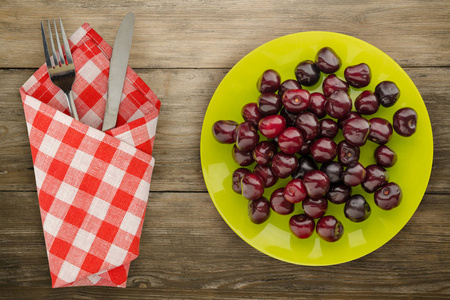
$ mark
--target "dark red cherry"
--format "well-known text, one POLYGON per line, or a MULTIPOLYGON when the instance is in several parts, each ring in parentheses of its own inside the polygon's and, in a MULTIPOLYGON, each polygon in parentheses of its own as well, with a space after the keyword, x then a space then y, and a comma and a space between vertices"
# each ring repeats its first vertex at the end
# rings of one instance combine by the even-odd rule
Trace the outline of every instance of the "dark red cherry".
POLYGON ((322 118, 326 116, 325 103, 326 105, 327 99, 322 93, 315 92, 310 94, 310 100, 309 111, 316 115, 318 119, 319 118, 322 118))
POLYGON ((238 123, 234 121, 228 120, 221 120, 214 123, 212 129, 214 138, 220 143, 230 144, 235 143, 236 139, 236 128, 238 125, 238 123))
POLYGON ((305 61, 300 62, 297 66, 295 70, 295 75, 298 82, 303 85, 307 86, 311 86, 315 84, 319 81, 320 77, 320 70, 318 67, 313 61, 309 60, 305 60, 305 61))
POLYGON ((286 121, 286 126, 289 127, 295 126, 295 121, 297 117, 297 114, 294 114, 289 112, 283 107, 280 112, 280 115, 284 117, 286 121))
POLYGON ((278 115, 270 115, 272 116, 267 116, 261 119, 258 125, 258 128, 261 134, 270 139, 272 139, 278 136, 286 127, 286 121, 282 116, 278 115))
POLYGON ((328 177, 330 179, 330 183, 333 184, 341 182, 341 176, 343 171, 343 167, 340 163, 333 161, 329 161, 331 162, 324 163, 320 168, 320 170, 324 172, 328 177))
POLYGON ((318 220, 316 227, 316 231, 319 236, 323 239, 328 242, 335 242, 339 240, 342 236, 344 231, 344 228, 341 222, 337 220, 334 216, 329 215, 323 217, 318 220))
POLYGON ((378 146, 374 152, 374 157, 376 161, 377 164, 385 168, 388 168, 394 166, 397 160, 397 154, 391 149, 389 147, 385 145, 380 145, 382 146, 378 146))
POLYGON ((293 89, 300 89, 302 88, 301 84, 298 81, 291 79, 287 80, 285 80, 281 85, 278 91, 278 95, 281 97, 282 97, 286 90, 293 89))
POLYGON ((272 158, 272 162, 271 167, 273 172, 277 177, 281 178, 285 178, 292 174, 298 167, 298 160, 296 156, 292 154, 287 154, 283 152, 279 152, 272 158))
POLYGON ((326 97, 330 97, 335 91, 340 90, 346 93, 347 95, 349 85, 345 82, 338 78, 335 74, 331 74, 326 77, 322 85, 323 93, 326 97))
POLYGON ((370 132, 371 128, 371 124, 366 119, 361 117, 362 118, 354 118, 349 120, 344 123, 343 130, 343 135, 346 141, 351 144, 355 146, 361 147, 365 144, 370 132))
POLYGON ((336 157, 337 153, 337 146, 335 142, 331 139, 327 138, 321 138, 319 139, 318 139, 312 143, 310 149, 310 153, 314 160, 319 163, 324 163, 332 160, 336 157))
POLYGON ((292 174, 292 178, 297 179, 302 179, 306 173, 313 170, 317 170, 318 168, 314 161, 311 157, 304 155, 306 156, 301 156, 298 161, 299 162, 299 166, 297 170, 292 174))
POLYGON ((295 207, 296 206, 292 203, 286 200, 283 195, 284 188, 279 188, 274 191, 271 195, 270 200, 270 205, 272 209, 272 210, 281 215, 287 215, 293 212, 295 207))
POLYGON ((268 165, 270 162, 273 156, 277 153, 277 149, 276 145, 272 142, 268 141, 262 141, 257 144, 253 150, 252 155, 254 160, 260 165, 268 165))
POLYGON ((365 220, 369 217, 371 213, 371 209, 370 206, 362 195, 357 194, 352 196, 351 196, 346 203, 344 209, 344 213, 347 219, 348 219, 354 222, 361 222, 365 220))
POLYGON ((306 188, 301 179, 292 179, 286 186, 283 193, 285 199, 292 203, 298 203, 302 201, 307 197, 307 193, 306 188))
POLYGON ((398 184, 391 182, 379 189, 375 192, 374 197, 375 204, 379 207, 384 210, 388 210, 392 209, 396 207, 401 203, 402 197, 402 192, 398 184))
POLYGON ((345 184, 351 187, 354 187, 360 184, 365 180, 366 176, 366 171, 364 167, 361 163, 357 162, 359 163, 355 163, 348 167, 346 169, 342 174, 342 179, 345 184))
POLYGON ((330 185, 330 181, 328 177, 327 177, 325 173, 319 170, 313 170, 305 174, 303 178, 303 182, 306 188, 307 193, 310 198, 316 199, 324 196, 328 192, 330 185))
POLYGON ((326 137, 331 139, 335 137, 337 134, 339 130, 337 123, 331 119, 323 119, 319 121, 319 127, 318 136, 321 137, 326 137))
POLYGON ((284 94, 282 98, 282 102, 286 110, 291 113, 297 114, 308 109, 309 108, 310 100, 310 94, 307 90, 301 89, 290 89, 292 90, 287 90, 284 94))
POLYGON ((326 196, 329 201, 335 204, 342 204, 344 203, 350 198, 352 191, 351 187, 348 186, 343 183, 339 183, 337 184, 331 185, 329 190, 326 196))
POLYGON ((268 166, 256 165, 253 171, 253 173, 259 176, 263 181, 265 189, 266 188, 268 188, 274 185, 275 185, 279 178, 275 176, 272 171, 270 166, 268 166))
POLYGON ((269 218, 270 214, 270 206, 269 202, 266 198, 262 197, 258 199, 253 201, 249 201, 248 206, 248 214, 251 221, 256 224, 261 224, 263 223, 269 218))
POLYGON ((320 49, 317 54, 316 57, 316 63, 320 70, 324 73, 328 74, 336 72, 340 67, 341 65, 341 60, 334 50, 328 47, 323 47, 325 48, 320 49))
POLYGON ((348 84, 353 87, 358 88, 366 87, 370 83, 371 77, 371 71, 368 65, 364 63, 360 63, 360 64, 352 66, 349 66, 345 69, 344 74, 345 79, 348 84))
POLYGON ((272 142, 276 144, 278 147, 278 136, 276 136, 276 137, 272 139, 272 142))
POLYGON ((281 97, 276 94, 272 93, 264 93, 259 96, 259 97, 257 101, 259 109, 261 112, 263 116, 273 115, 278 114, 282 107, 282 104, 281 97))
POLYGON ((288 154, 293 154, 299 151, 301 148, 303 144, 303 138, 302 134, 299 129, 298 129, 294 127, 288 127, 282 131, 278 137, 278 145, 281 151, 288 154))
POLYGON ((314 219, 318 219, 325 215, 326 212, 328 207, 328 202, 327 198, 323 197, 317 198, 319 199, 313 199, 308 197, 303 201, 302 202, 302 207, 306 215, 307 215, 314 219))
POLYGON ((243 118, 246 122, 250 122, 252 125, 257 126, 259 121, 263 116, 256 103, 247 103, 242 109, 241 114, 243 118))
POLYGON ((339 143, 337 147, 337 154, 339 163, 343 165, 344 166, 348 166, 354 163, 359 161, 360 154, 360 150, 359 147, 353 145, 344 140, 339 143))
POLYGON ((233 145, 232 152, 232 156, 235 162, 241 166, 246 166, 251 165, 254 161, 252 154, 252 151, 248 151, 240 150, 235 146, 237 145, 233 145))
POLYGON ((259 92, 264 93, 274 93, 279 89, 281 81, 281 78, 278 72, 274 70, 270 69, 265 71, 264 71, 260 78, 258 79, 257 84, 257 88, 259 92))
POLYGON ((361 183, 362 188, 367 192, 369 193, 373 193, 379 188, 383 186, 388 183, 389 177, 388 173, 383 167, 376 165, 370 165, 366 167, 366 176, 365 180, 361 183))
POLYGON ((382 106, 387 107, 393 106, 396 103, 400 96, 400 91, 394 82, 388 81, 384 81, 382 82, 381 82, 376 86, 374 94, 376 95, 382 106))
POLYGON ((379 106, 379 102, 376 96, 370 91, 366 90, 361 93, 356 99, 354 105, 355 103, 355 108, 358 113, 365 115, 369 115, 373 114, 378 111, 379 106))
POLYGON ((369 120, 370 124, 370 131, 368 137, 368 139, 378 144, 385 144, 391 139, 393 131, 392 124, 391 126, 390 122, 385 119, 381 118, 373 118, 369 120))
POLYGON ((310 217, 305 214, 299 214, 291 217, 289 221, 289 226, 291 231, 297 238, 304 239, 309 238, 314 232, 315 224, 314 219, 310 217))
POLYGON ((341 118, 339 118, 338 123, 337 121, 338 126, 341 130, 343 129, 343 125, 349 120, 355 118, 362 118, 362 116, 358 113, 354 111, 350 111, 348 114, 341 118))
POLYGON ((317 136, 318 132, 319 122, 317 118, 313 113, 309 112, 303 112, 298 115, 296 121, 296 126, 300 131, 302 134, 304 139, 307 140, 311 140, 315 138, 317 136))
POLYGON ((250 174, 246 174, 242 177, 241 182, 241 188, 242 194, 246 199, 250 200, 254 200, 258 199, 263 196, 264 190, 264 183, 262 179, 258 175, 251 173, 250 174))
POLYGON ((243 122, 236 127, 236 145, 239 150, 247 151, 251 151, 258 144, 259 140, 259 136, 257 131, 255 127, 249 122, 243 122))
POLYGON ((242 192, 241 189, 241 180, 244 175, 251 174, 251 171, 245 168, 239 168, 235 170, 232 175, 232 187, 233 191, 239 194, 243 193, 242 192))
POLYGON ((312 140, 308 141, 304 140, 302 147, 298 153, 302 155, 306 155, 310 154, 310 147, 313 141, 312 140))
POLYGON ((407 107, 399 109, 394 115, 393 120, 394 131, 395 129, 396 133, 402 136, 408 137, 415 133, 416 132, 417 118, 417 114, 415 110, 411 108, 407 107))
POLYGON ((327 102, 326 103, 325 108, 328 115, 333 118, 339 119, 344 117, 351 111, 352 107, 352 101, 349 96, 346 92, 341 90, 337 90, 332 94, 329 97, 327 102))

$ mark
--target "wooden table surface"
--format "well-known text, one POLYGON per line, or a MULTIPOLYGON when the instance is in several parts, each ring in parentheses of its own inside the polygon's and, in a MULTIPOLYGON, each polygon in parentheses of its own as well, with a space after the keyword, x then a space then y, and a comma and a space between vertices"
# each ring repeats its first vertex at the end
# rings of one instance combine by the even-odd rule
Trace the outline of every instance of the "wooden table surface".
POLYGON ((90 1, 2 0, 0 7, 0 298, 23 299, 153 299, 270 298, 274 299, 287 298, 450 298, 450 153, 450 59, 450 0, 390 0, 368 1, 284 0, 240 1, 236 0, 90 1), (417 86, 426 104, 432 123, 434 142, 434 160, 431 178, 425 195, 417 211, 400 233, 379 249, 355 261, 328 267, 310 267, 288 264, 262 254, 241 240, 224 222, 210 200, 202 176, 199 150, 201 126, 206 109, 216 88, 230 68, 251 50, 275 38, 297 32, 311 30, 335 31, 357 37, 378 47, 402 66, 417 86), (95 287, 52 289, 42 229, 31 156, 19 88, 43 62, 39 21, 62 15, 67 33, 72 34, 83 22, 88 22, 112 45, 122 17, 131 10, 137 17, 129 63, 154 91, 162 102, 154 152, 156 162, 140 248, 140 255, 132 264, 126 289, 95 287))

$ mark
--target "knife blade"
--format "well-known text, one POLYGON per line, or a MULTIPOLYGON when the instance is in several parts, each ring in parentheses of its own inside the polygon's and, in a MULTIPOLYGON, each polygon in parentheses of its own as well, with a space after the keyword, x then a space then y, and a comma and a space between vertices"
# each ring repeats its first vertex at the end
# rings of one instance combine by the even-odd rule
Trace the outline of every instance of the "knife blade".
POLYGON ((108 84, 107 99, 102 131, 105 131, 115 127, 116 125, 119 108, 128 64, 129 55, 131 47, 133 30, 135 22, 135 18, 134 14, 130 12, 125 16, 120 25, 115 40, 110 62, 110 66, 108 84))

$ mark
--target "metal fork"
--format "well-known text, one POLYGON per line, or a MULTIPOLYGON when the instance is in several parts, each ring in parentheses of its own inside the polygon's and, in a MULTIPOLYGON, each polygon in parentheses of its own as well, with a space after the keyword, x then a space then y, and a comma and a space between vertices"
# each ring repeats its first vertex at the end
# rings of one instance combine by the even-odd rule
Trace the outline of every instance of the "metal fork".
POLYGON ((45 34, 43 22, 41 22, 41 28, 43 41, 43 45, 47 68, 51 81, 65 93, 67 100, 70 113, 77 121, 79 119, 71 92, 71 88, 75 78, 75 69, 71 53, 68 42, 61 19, 59 19, 62 37, 64 52, 65 50, 65 57, 61 46, 55 19, 53 21, 54 29, 57 43, 58 51, 55 50, 50 22, 50 20, 47 21, 50 40, 52 51, 52 58, 50 55, 45 34))

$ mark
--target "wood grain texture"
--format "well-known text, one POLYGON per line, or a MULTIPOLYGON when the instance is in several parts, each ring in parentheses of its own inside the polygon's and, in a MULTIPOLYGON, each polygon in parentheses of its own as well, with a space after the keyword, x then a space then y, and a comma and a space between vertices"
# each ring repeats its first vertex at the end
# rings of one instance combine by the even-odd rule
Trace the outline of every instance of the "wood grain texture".
MULTIPOLYGON (((355 261, 339 265, 326 267, 309 267, 287 264, 271 258, 257 251, 240 239, 222 220, 206 193, 151 193, 145 220, 140 248, 141 255, 132 264, 127 291, 118 290, 116 296, 126 295, 131 299, 147 296, 154 299, 163 296, 204 299, 214 297, 227 299, 240 298, 260 298, 264 296, 271 298, 309 298, 319 295, 337 298, 355 297, 359 295, 388 296, 430 296, 439 297, 450 296, 450 225, 447 220, 447 211, 441 209, 448 201, 448 195, 426 195, 416 213, 402 231, 384 246, 372 253, 355 261)), ((11 295, 31 291, 43 297, 68 297, 93 299, 108 292, 112 289, 92 288, 49 289, 50 281, 36 194, 32 192, 0 192, 2 202, 0 240, 1 266, 0 289, 11 295)))
POLYGON ((0 6, 0 299, 306 299, 317 298, 350 299, 411 298, 450 299, 450 223, 448 219, 450 208, 450 104, 448 100, 450 71, 450 0, 382 0, 378 1, 280 0, 219 0, 160 0, 94 1, 2 0, 0 6), (241 240, 223 221, 207 194, 200 166, 200 135, 203 118, 214 91, 232 66, 253 49, 275 38, 292 33, 311 30, 333 31, 355 36, 381 49, 402 66, 417 86, 426 104, 433 128, 434 146, 433 169, 427 191, 418 209, 406 226, 387 244, 370 254, 355 261, 328 267, 309 267, 287 264, 264 255, 241 240), (136 20, 130 64, 159 97, 163 104, 159 120, 154 151, 156 161, 140 248, 140 255, 131 265, 127 289, 92 287, 50 289, 50 279, 31 158, 19 88, 43 62, 39 24, 41 20, 62 16, 67 33, 72 34, 83 22, 88 22, 112 45, 121 20, 128 11, 135 12, 136 20))
POLYGON ((419 0, 341 1, 315 0, 245 1, 233 0, 211 1, 206 0, 184 1, 177 0, 155 1, 118 1, 102 0, 98 1, 82 0, 74 1, 18 0, 3 0, 1 4, 0 21, 2 28, 0 32, 0 68, 36 68, 42 63, 41 43, 39 22, 45 19, 64 16, 63 11, 68 11, 63 23, 68 33, 74 32, 84 21, 90 23, 112 45, 118 25, 126 12, 133 11, 137 16, 129 65, 150 68, 229 68, 238 60, 254 48, 277 37, 301 31, 319 30, 340 32, 360 38, 376 46, 391 56, 404 67, 420 65, 433 66, 449 66, 450 44, 448 37, 450 31, 449 0, 423 1, 419 0), (19 57, 16 53, 28 53, 19 57))
MULTIPOLYGON (((202 176, 200 161, 200 136, 203 119, 210 100, 217 86, 228 71, 224 69, 202 69, 198 70, 182 69, 137 69, 138 73, 154 90, 163 103, 156 135, 154 156, 157 161, 152 182, 151 191, 207 191, 202 176)), ((35 190, 32 163, 21 101, 18 91, 19 87, 31 74, 30 70, 0 70, 0 95, 3 100, 0 104, 0 138, 4 139, 0 147, 0 190, 35 190)), ((430 115, 434 138, 435 155, 431 179, 427 191, 435 193, 450 192, 448 181, 450 177, 450 155, 448 151, 450 147, 450 120, 447 116, 450 109, 450 103, 447 99, 450 92, 450 85, 442 85, 442 78, 450 78, 450 68, 405 68, 406 71, 415 83, 422 95, 430 115)))

